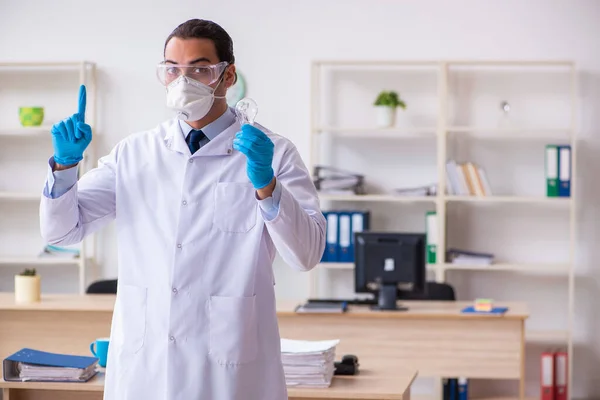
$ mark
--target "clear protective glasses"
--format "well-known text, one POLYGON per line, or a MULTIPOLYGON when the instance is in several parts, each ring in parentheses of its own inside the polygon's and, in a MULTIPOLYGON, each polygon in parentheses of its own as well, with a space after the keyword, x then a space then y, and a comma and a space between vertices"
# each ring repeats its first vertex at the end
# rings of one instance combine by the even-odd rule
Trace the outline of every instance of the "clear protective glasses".
POLYGON ((167 63, 163 61, 157 67, 157 76, 159 81, 165 86, 167 86, 182 75, 184 75, 192 79, 207 85, 210 85, 218 81, 229 62, 223 61, 213 65, 183 65, 167 63))

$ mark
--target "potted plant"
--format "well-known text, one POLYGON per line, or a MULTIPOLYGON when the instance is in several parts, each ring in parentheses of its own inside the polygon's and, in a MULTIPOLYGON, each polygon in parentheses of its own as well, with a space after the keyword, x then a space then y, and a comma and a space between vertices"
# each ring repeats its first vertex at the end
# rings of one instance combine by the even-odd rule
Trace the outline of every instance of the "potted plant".
POLYGON ((377 125, 380 127, 389 127, 394 125, 395 123, 396 108, 399 107, 406 110, 406 104, 399 96, 397 92, 393 91, 382 91, 375 100, 374 105, 377 111, 377 125))
POLYGON ((27 269, 19 275, 15 275, 15 301, 18 303, 31 303, 40 301, 41 293, 40 276, 37 274, 35 269, 27 269))

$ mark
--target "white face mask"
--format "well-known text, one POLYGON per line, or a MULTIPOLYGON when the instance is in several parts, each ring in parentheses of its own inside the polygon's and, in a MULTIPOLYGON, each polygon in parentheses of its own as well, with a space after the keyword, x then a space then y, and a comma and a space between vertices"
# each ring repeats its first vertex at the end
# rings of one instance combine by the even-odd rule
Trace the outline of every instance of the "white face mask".
MULTIPOLYGON (((182 120, 195 121, 202 119, 210 110, 214 102, 214 98, 226 98, 226 96, 214 96, 215 89, 211 87, 181 74, 177 79, 167 86, 167 107, 177 112, 177 118, 182 120)), ((221 82, 220 80, 217 87, 221 82)))

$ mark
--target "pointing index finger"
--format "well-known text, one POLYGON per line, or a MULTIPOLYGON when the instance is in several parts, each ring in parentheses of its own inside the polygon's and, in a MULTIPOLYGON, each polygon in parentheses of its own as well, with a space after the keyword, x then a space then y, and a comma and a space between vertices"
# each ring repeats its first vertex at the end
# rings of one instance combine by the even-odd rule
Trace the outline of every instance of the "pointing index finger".
POLYGON ((79 92, 78 112, 80 119, 81 122, 84 122, 85 117, 86 103, 86 89, 85 85, 81 85, 79 91, 79 92))

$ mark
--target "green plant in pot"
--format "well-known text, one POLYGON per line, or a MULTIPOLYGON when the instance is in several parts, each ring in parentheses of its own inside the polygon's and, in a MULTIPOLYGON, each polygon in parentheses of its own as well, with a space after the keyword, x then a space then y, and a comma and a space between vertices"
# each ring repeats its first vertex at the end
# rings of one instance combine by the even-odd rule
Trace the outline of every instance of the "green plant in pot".
POLYGON ((380 127, 389 127, 395 124, 396 109, 399 107, 406 110, 406 103, 402 100, 397 92, 393 91, 381 91, 374 102, 374 105, 377 111, 377 125, 380 127))
POLYGON ((35 269, 26 269, 21 273, 15 276, 15 301, 18 303, 31 303, 40 301, 41 295, 41 289, 40 278, 35 269))

